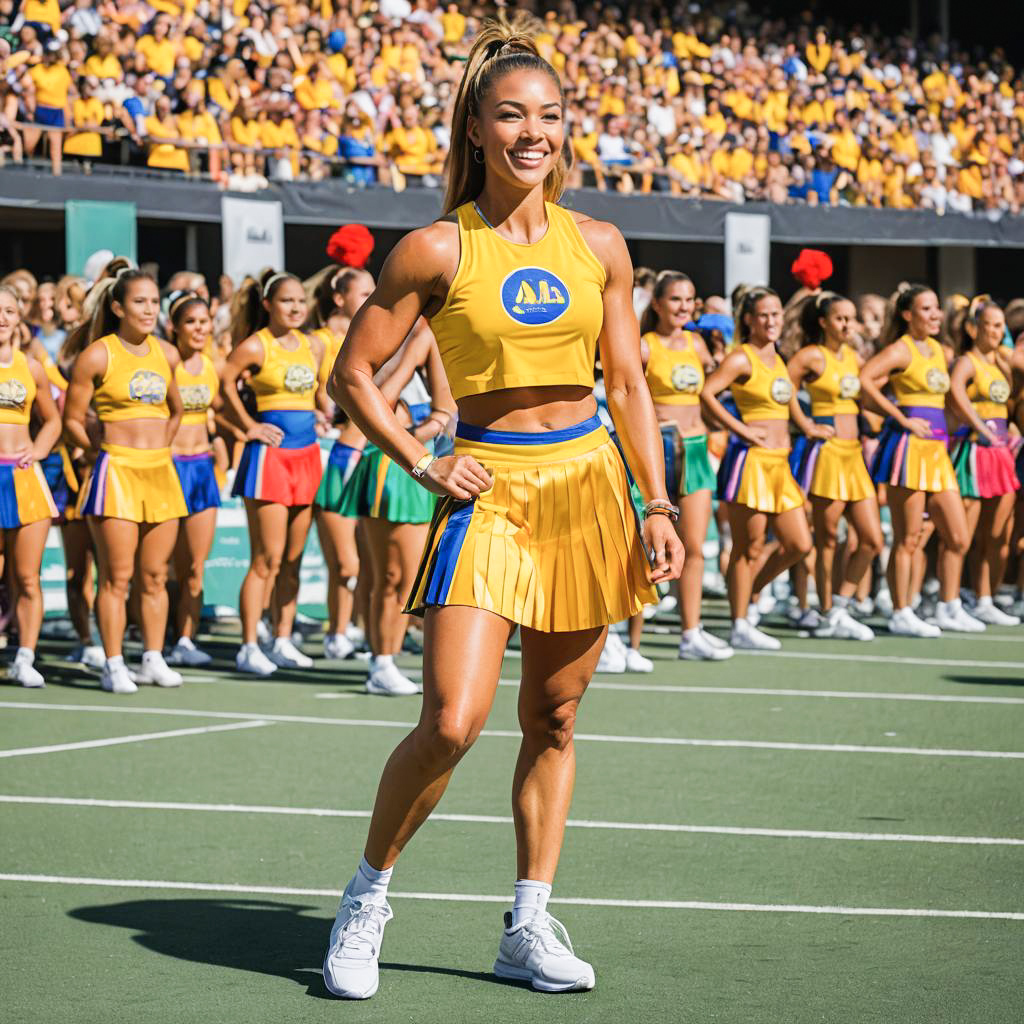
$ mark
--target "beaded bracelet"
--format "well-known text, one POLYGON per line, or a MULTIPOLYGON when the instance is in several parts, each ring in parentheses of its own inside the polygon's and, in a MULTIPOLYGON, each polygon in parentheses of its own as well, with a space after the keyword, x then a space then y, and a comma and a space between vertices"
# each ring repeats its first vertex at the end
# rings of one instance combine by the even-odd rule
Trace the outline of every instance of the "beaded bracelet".
POLYGON ((678 522, 680 511, 678 507, 666 501, 656 499, 647 503, 642 512, 642 519, 646 520, 651 515, 659 514, 667 516, 672 522, 678 522))

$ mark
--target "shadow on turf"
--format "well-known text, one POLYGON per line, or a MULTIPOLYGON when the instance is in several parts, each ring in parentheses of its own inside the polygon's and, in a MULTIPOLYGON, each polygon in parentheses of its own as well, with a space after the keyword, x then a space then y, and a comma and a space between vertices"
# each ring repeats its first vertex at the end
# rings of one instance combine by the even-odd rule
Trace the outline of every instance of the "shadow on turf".
POLYGON ((1024 686, 1024 676, 999 676, 961 675, 943 675, 944 679, 952 682, 968 684, 985 685, 1024 686))
MULTIPOLYGON (((325 988, 321 972, 331 921, 315 915, 319 908, 304 905, 257 900, 187 899, 151 899, 82 907, 69 912, 69 916, 79 921, 128 929, 134 933, 133 940, 143 948, 171 958, 275 976, 306 986, 309 997, 335 999, 325 988)), ((501 980, 491 973, 422 964, 381 962, 382 971, 438 974, 512 987, 523 987, 523 983, 501 980)))

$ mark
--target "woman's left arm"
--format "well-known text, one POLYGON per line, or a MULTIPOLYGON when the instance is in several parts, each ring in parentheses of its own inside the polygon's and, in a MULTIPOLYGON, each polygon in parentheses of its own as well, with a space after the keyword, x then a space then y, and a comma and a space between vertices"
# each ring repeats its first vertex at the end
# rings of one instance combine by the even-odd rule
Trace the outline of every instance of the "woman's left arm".
POLYGON ((169 448, 177 434, 184 409, 175 380, 175 372, 180 362, 180 355, 176 347, 165 341, 159 341, 169 364, 170 374, 167 386, 167 401, 170 415, 166 426, 166 444, 169 448))
POLYGON ((44 368, 35 358, 29 357, 28 361, 31 373, 36 384, 35 409, 42 423, 32 443, 32 457, 35 462, 40 462, 51 453, 61 434, 61 417, 50 391, 50 385, 44 368))
MULTIPOLYGON (((586 237, 605 266, 606 278, 602 299, 603 323, 599 339, 599 346, 608 406, 629 467, 645 502, 659 501, 674 505, 666 492, 664 458, 660 429, 641 360, 639 328, 632 304, 633 270, 628 250, 620 232, 613 225, 592 221, 586 223, 586 237)), ((679 577, 683 562, 683 549, 669 516, 656 514, 647 517, 643 524, 643 540, 653 561, 652 582, 658 583, 679 577)))

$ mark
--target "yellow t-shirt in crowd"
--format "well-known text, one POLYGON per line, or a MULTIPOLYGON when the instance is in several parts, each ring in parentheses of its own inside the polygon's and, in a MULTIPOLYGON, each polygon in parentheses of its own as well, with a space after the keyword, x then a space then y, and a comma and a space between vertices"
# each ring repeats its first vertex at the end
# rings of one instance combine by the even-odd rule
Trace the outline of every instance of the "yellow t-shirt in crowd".
POLYGON ((72 83, 71 75, 64 63, 56 63, 49 66, 38 64, 31 68, 28 73, 35 86, 37 106, 60 109, 66 108, 72 83))
POLYGON ((25 0, 21 7, 21 12, 26 22, 34 22, 48 25, 55 35, 60 29, 60 8, 58 0, 25 0))
POLYGON ((110 79, 118 82, 122 80, 124 73, 122 65, 118 57, 111 53, 103 57, 95 53, 87 59, 84 66, 85 73, 101 80, 110 79))
POLYGON ((138 40, 136 47, 137 51, 142 54, 150 71, 162 77, 170 77, 174 72, 174 66, 177 54, 177 47, 170 39, 166 38, 159 41, 151 35, 147 35, 138 40))
MULTIPOLYGON (((102 125, 106 118, 105 105, 96 96, 87 99, 77 98, 72 105, 72 126, 79 127, 86 125, 102 125)), ((102 155, 102 139, 98 132, 77 132, 66 136, 63 149, 64 154, 87 157, 98 157, 102 155)))
POLYGON ((420 126, 408 129, 400 125, 386 135, 386 146, 397 167, 403 174, 422 175, 434 172, 436 161, 432 158, 437 149, 437 143, 432 133, 420 126))
POLYGON ((190 141, 184 126, 172 114, 164 121, 153 115, 145 118, 145 129, 150 145, 149 155, 147 161, 148 166, 161 169, 177 170, 184 173, 189 170, 188 151, 163 140, 181 139, 190 141))

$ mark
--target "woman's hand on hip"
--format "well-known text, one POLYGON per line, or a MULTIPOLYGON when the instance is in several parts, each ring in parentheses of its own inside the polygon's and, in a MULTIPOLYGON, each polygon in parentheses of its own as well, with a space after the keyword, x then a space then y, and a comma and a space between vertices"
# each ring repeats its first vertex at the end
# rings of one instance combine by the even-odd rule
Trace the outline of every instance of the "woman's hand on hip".
POLYGON ((457 455, 438 458, 430 464, 421 482, 431 492, 441 495, 449 495, 461 500, 468 500, 491 488, 493 481, 487 470, 472 456, 457 455))

